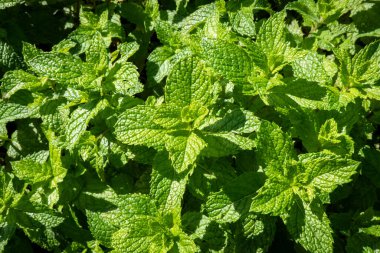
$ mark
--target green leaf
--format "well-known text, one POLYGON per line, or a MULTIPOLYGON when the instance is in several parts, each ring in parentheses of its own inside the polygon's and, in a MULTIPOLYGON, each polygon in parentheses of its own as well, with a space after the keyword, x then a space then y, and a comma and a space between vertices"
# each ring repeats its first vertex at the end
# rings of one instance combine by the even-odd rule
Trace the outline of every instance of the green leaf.
POLYGON ((69 149, 72 149, 79 140, 81 136, 85 131, 91 119, 92 119, 102 110, 109 104, 106 100, 101 100, 99 101, 93 101, 83 105, 81 105, 71 113, 70 118, 66 127, 66 143, 69 149))
POLYGON ((226 244, 226 233, 222 230, 221 226, 214 221, 211 220, 206 216, 201 213, 197 212, 186 212, 182 217, 182 222, 184 229, 189 232, 191 238, 196 242, 198 246, 200 244, 201 251, 209 248, 212 249, 223 249, 226 244), (202 241, 201 245, 199 242, 200 239, 202 241))
POLYGON ((206 66, 197 58, 193 56, 179 60, 173 67, 167 79, 167 83, 165 87, 165 99, 167 103, 175 104, 179 106, 185 106, 195 102, 202 105, 206 106, 212 103, 216 96, 216 88, 214 78, 206 68, 206 66))
POLYGON ((335 53, 340 62, 340 71, 339 75, 338 84, 344 87, 362 87, 365 85, 372 85, 376 83, 380 78, 379 71, 380 71, 379 62, 380 48, 379 50, 380 41, 376 41, 369 44, 362 49, 352 58, 345 49, 336 50, 335 53))
POLYGON ((178 250, 179 253, 196 252, 198 249, 196 245, 192 239, 186 234, 185 233, 181 233, 178 237, 180 238, 176 241, 175 240, 175 245, 172 249, 172 251, 174 251, 178 250))
POLYGON ((202 137, 202 138, 207 144, 202 153, 204 156, 211 157, 221 157, 237 153, 242 150, 252 150, 255 146, 255 141, 247 137, 244 137, 240 135, 232 133, 209 133, 205 132, 202 137))
POLYGON ((114 133, 117 139, 122 142, 126 144, 135 145, 145 145, 149 147, 159 147, 165 144, 166 139, 166 133, 168 132, 165 128, 154 122, 156 107, 141 106, 137 106, 133 108, 128 110, 123 113, 119 115, 118 119, 115 125, 115 129, 114 133))
POLYGON ((47 163, 39 163, 30 159, 26 159, 18 161, 12 162, 13 173, 19 178, 33 184, 35 183, 47 181, 47 180, 51 179, 52 175, 51 166, 47 163))
POLYGON ((240 217, 245 215, 248 213, 253 196, 255 195, 257 190, 261 187, 264 182, 264 178, 262 174, 249 172, 243 174, 231 181, 226 184, 221 191, 212 193, 208 196, 205 207, 206 210, 210 219, 214 220, 219 223, 229 223, 236 222, 240 217))
POLYGON ((321 152, 319 153, 313 153, 303 154, 299 156, 300 162, 305 168, 305 172, 309 178, 310 185, 317 188, 326 193, 331 193, 334 189, 340 185, 347 183, 351 181, 351 176, 356 173, 356 171, 359 165, 359 162, 349 159, 340 157, 336 155, 321 152))
POLYGON ((45 76, 52 80, 64 83, 76 84, 81 76, 82 76, 84 71, 82 65, 82 61, 78 58, 68 54, 53 52, 41 52, 33 47, 32 45, 25 43, 23 51, 26 63, 32 71, 41 76, 45 76))
POLYGON ((263 50, 266 56, 268 61, 268 65, 271 73, 275 73, 281 69, 285 65, 293 61, 302 55, 294 48, 290 47, 290 43, 285 40, 286 34, 286 26, 284 21, 286 14, 285 10, 277 13, 273 15, 267 20, 263 23, 261 27, 257 36, 257 43, 262 51, 263 50))
POLYGON ((267 182, 258 192, 257 196, 253 200, 249 211, 257 212, 265 214, 271 214, 276 216, 286 214, 294 203, 294 198, 295 198, 293 190, 290 184, 286 182, 267 182))
MULTIPOLYGON (((2 40, 0 35, 0 71, 5 71, 14 69, 19 68, 22 66, 22 58, 17 54, 12 46, 8 43, 2 40)), ((7 7, 11 6, 9 2, 7 6, 7 3, 0 2, 0 10, 7 7)), ((16 4, 16 2, 13 3, 16 4)))
POLYGON ((12 71, 8 71, 3 77, 2 80, 2 84, 1 88, 3 92, 3 98, 8 98, 12 96, 13 94, 22 89, 32 90, 40 88, 40 89, 46 86, 46 82, 44 82, 43 78, 42 80, 33 75, 26 72, 22 70, 16 70, 12 71))
POLYGON ((128 95, 132 96, 143 91, 143 87, 139 80, 139 74, 137 71, 136 66, 129 62, 120 62, 118 61, 111 69, 105 79, 103 84, 106 89, 111 92, 115 92, 124 95, 128 95))
POLYGON ((355 84, 373 84, 377 82, 380 78, 380 41, 376 41, 371 43, 358 52, 353 58, 352 61, 353 66, 352 75, 354 79, 355 84))
POLYGON ((172 63, 170 59, 174 54, 174 53, 171 48, 167 47, 168 46, 164 46, 162 47, 158 47, 151 52, 147 59, 147 71, 148 81, 150 84, 154 84, 159 83, 169 74, 172 68, 172 63))
POLYGON ((6 102, 2 100, 0 100, 0 124, 2 124, 13 121, 17 119, 20 119, 29 117, 33 115, 33 110, 32 110, 26 106, 9 102, 6 102))
POLYGON ((87 214, 87 219, 89 226, 89 231, 90 229, 92 235, 104 245, 108 247, 111 247, 112 235, 119 229, 114 225, 109 223, 110 218, 108 214, 106 214, 99 212, 93 212, 87 211, 86 216, 87 214))
POLYGON ((168 249, 164 244, 165 242, 162 237, 164 232, 160 226, 155 220, 138 219, 133 219, 132 223, 126 228, 121 229, 112 235, 112 247, 115 248, 115 252, 134 252, 138 253, 167 251, 168 249))
POLYGON ((329 82, 331 79, 328 72, 325 70, 324 61, 325 60, 322 56, 315 53, 308 53, 303 57, 295 60, 292 64, 293 71, 295 76, 299 78, 308 80, 308 81, 324 83, 329 82))
POLYGON ((328 119, 321 127, 318 136, 318 140, 323 148, 331 151, 336 154, 344 156, 345 154, 352 155, 354 152, 354 142, 351 137, 343 133, 338 133, 338 126, 334 119, 328 119))
POLYGON ((329 225, 330 223, 326 214, 322 208, 315 203, 310 205, 305 203, 306 202, 297 201, 290 212, 288 216, 285 216, 284 220, 289 232, 294 239, 299 243, 307 250, 311 252, 323 253, 328 252, 333 252, 333 243, 332 230, 329 225))
POLYGON ((63 132, 64 128, 68 122, 69 120, 70 109, 65 106, 66 104, 66 100, 62 98, 58 99, 55 99, 47 101, 39 108, 39 114, 40 114, 43 121, 43 125, 47 126, 48 129, 54 130, 58 132, 63 132))
POLYGON ((219 117, 215 117, 211 116, 205 119, 206 123, 201 126, 201 130, 204 132, 211 132, 215 133, 222 132, 245 133, 249 133, 256 132, 259 128, 261 122, 260 119, 255 116, 252 112, 245 110, 238 109, 234 109, 228 111, 219 117))
POLYGON ((379 239, 380 238, 375 237, 362 233, 357 233, 347 239, 349 240, 348 241, 345 250, 349 253, 357 253, 361 252, 370 253, 375 253, 380 248, 379 239))
POLYGON ((150 185, 150 195, 155 199, 159 206, 159 210, 166 212, 171 212, 176 211, 181 209, 182 200, 185 192, 186 186, 186 178, 180 176, 171 165, 167 152, 159 152, 155 157, 153 165, 151 178, 150 185))
POLYGON ((121 57, 118 61, 124 62, 126 61, 138 51, 140 46, 139 45, 137 42, 133 41, 134 42, 125 42, 119 45, 118 48, 119 53, 121 57))
POLYGON ((207 145, 205 141, 195 133, 191 132, 189 133, 183 133, 175 134, 168 136, 167 143, 166 141, 165 146, 169 153, 169 157, 175 170, 179 173, 186 171, 190 165, 194 165, 198 156, 201 152, 203 148, 207 145))
POLYGON ((299 1, 292 2, 288 4, 287 4, 286 8, 292 10, 294 10, 301 14, 303 19, 303 23, 305 26, 309 26, 311 27, 317 25, 320 21, 319 12, 317 4, 312 0, 297 0, 299 1))
POLYGON ((8 221, 1 221, 0 224, 0 251, 4 252, 4 248, 13 235, 16 229, 16 224, 12 223, 11 223, 8 221))
MULTIPOLYGON (((228 13, 229 17, 233 30, 240 34, 244 36, 253 37, 256 35, 256 29, 253 17, 253 8, 256 6, 250 6, 248 7, 242 7, 236 10, 230 11, 228 13)), ((232 1, 231 4, 232 6, 232 1)))
POLYGON ((105 44, 100 33, 98 32, 94 32, 90 38, 88 43, 89 45, 86 51, 86 63, 89 63, 93 65, 97 71, 102 72, 104 68, 108 66, 108 63, 109 59, 105 44))
POLYGON ((258 156, 265 166, 268 167, 268 172, 272 173, 272 172, 283 176, 286 172, 284 169, 286 165, 292 162, 292 160, 296 160, 296 156, 292 140, 288 134, 282 131, 280 127, 275 124, 264 121, 261 123, 260 128, 258 133, 257 144, 258 156))
POLYGON ((213 69, 220 75, 228 80, 237 82, 245 80, 250 73, 251 69, 250 59, 245 51, 240 47, 232 43, 226 41, 211 39, 202 39, 201 43, 203 50, 202 57, 206 59, 213 69))
POLYGON ((61 156, 61 152, 62 150, 59 146, 59 141, 58 137, 56 137, 54 132, 49 130, 48 129, 45 133, 45 134, 49 142, 49 157, 52 175, 54 177, 52 181, 52 187, 56 187, 58 183, 62 182, 66 175, 67 171, 62 162, 61 156))
POLYGON ((288 108, 288 107, 292 108, 300 106, 307 108, 316 109, 331 110, 332 105, 329 90, 315 82, 309 82, 305 80, 301 79, 285 79, 277 85, 271 88, 266 98, 268 104, 281 108, 283 107, 288 108))
POLYGON ((189 33, 198 27, 203 23, 216 12, 216 7, 215 3, 211 3, 209 4, 203 5, 183 19, 177 24, 178 28, 184 33, 189 33))

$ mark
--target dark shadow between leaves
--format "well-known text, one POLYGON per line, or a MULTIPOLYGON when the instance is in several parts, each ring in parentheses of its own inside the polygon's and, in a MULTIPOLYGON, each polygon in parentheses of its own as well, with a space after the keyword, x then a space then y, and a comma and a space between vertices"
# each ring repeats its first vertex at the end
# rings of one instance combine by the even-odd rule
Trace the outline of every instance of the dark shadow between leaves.
POLYGON ((223 187, 223 191, 228 197, 234 205, 235 211, 239 212, 240 216, 246 216, 249 212, 253 197, 255 196, 258 189, 263 186, 265 181, 265 177, 264 173, 258 172, 247 172, 242 174, 227 184, 223 187))

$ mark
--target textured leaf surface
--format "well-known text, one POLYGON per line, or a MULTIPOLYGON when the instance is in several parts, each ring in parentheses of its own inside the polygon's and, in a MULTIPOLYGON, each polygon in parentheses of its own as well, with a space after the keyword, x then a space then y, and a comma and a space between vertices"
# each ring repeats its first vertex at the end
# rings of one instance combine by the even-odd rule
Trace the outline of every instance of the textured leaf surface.
POLYGON ((298 202, 298 205, 294 205, 290 216, 285 221, 287 227, 290 233, 303 247, 311 252, 333 252, 333 244, 332 231, 330 227, 330 223, 328 218, 321 207, 314 205, 303 204, 298 202))
POLYGON ((151 147, 160 146, 164 144, 165 142, 167 130, 153 121, 156 108, 152 107, 142 106, 137 106, 133 108, 126 111, 119 116, 117 121, 115 125, 115 132, 116 138, 122 142, 127 144, 138 145, 145 145, 151 147))
POLYGON ((0 224, 0 251, 4 251, 4 247, 7 245, 8 241, 13 235, 16 229, 16 224, 10 223, 6 221, 2 221, 0 224))
POLYGON ((74 146, 79 140, 82 135, 86 129, 91 119, 96 116, 99 112, 107 106, 107 101, 101 99, 98 103, 94 102, 79 106, 78 108, 71 113, 66 130, 67 141, 69 149, 74 147, 74 146))
POLYGON ((112 242, 111 246, 115 248, 115 252, 153 252, 160 249, 165 249, 163 243, 161 239, 161 230, 157 223, 153 220, 146 220, 134 219, 132 224, 129 224, 129 227, 124 229, 119 230, 112 235, 112 242))
POLYGON ((380 79, 380 42, 379 41, 371 43, 357 53, 352 60, 353 66, 353 70, 352 74, 355 79, 355 82, 360 83, 374 84, 378 80, 380 79))
POLYGON ((168 154, 164 152, 161 152, 156 155, 153 166, 152 171, 150 186, 150 194, 157 202, 159 204, 160 210, 171 212, 177 209, 179 210, 181 206, 183 195, 185 191, 186 185, 186 179, 182 177, 175 171, 170 162, 168 158, 168 154))
POLYGON ((250 204, 254 195, 259 187, 263 184, 263 175, 258 173, 245 173, 231 181, 223 187, 222 191, 211 193, 209 196, 206 203, 206 209, 210 218, 215 221, 219 223, 225 223, 234 222, 238 220, 241 216, 247 214, 250 208, 250 204))
POLYGON ((303 57, 296 60, 292 63, 293 70, 296 77, 308 80, 308 81, 312 81, 324 83, 329 81, 330 79, 329 75, 325 68, 323 64, 323 57, 315 53, 309 53, 303 57))
POLYGON ((270 183, 266 183, 259 191, 257 196, 253 200, 251 206, 250 211, 259 212, 264 214, 268 214, 279 215, 284 214, 288 212, 294 201, 294 195, 293 190, 289 184, 283 183, 278 183, 272 182, 270 183))
POLYGON ((16 70, 14 71, 8 71, 4 76, 2 80, 2 84, 1 89, 4 91, 3 96, 4 98, 8 98, 18 91, 18 90, 25 89, 31 89, 36 88, 43 87, 43 85, 42 81, 33 75, 30 74, 22 70, 16 70))
POLYGON ((12 103, 7 103, 3 101, 0 101, 0 123, 5 123, 10 122, 17 119, 27 118, 27 117, 31 116, 33 111, 26 106, 18 104, 12 103))
POLYGON ((258 133, 257 146, 259 157, 264 163, 268 167, 272 170, 276 170, 276 173, 283 174, 283 168, 287 163, 293 159, 296 159, 296 155, 293 146, 293 142, 289 135, 283 132, 280 127, 273 123, 262 122, 258 133))
POLYGON ((202 39, 202 45, 204 52, 204 58, 208 60, 209 63, 216 72, 227 79, 233 81, 239 81, 244 80, 249 73, 251 69, 250 60, 248 56, 243 49, 236 45, 231 43, 212 39, 202 39))
POLYGON ((197 134, 193 133, 184 133, 184 135, 170 135, 165 145, 165 146, 169 153, 169 157, 171 161, 173 166, 178 173, 180 173, 188 169, 190 165, 194 164, 198 156, 201 152, 203 148, 207 145, 204 140, 200 138, 197 134))
POLYGON ((180 28, 182 32, 187 33, 192 31, 193 30, 202 23, 206 21, 206 19, 213 15, 216 10, 216 5, 213 3, 205 5, 204 5, 199 8, 195 11, 179 22, 177 25, 180 28))
POLYGON ((227 112, 219 118, 210 118, 208 124, 202 127, 202 131, 213 132, 224 132, 245 133, 250 133, 254 132, 258 130, 261 122, 260 119, 255 116, 252 112, 239 109, 235 109, 227 112))
POLYGON ((25 159, 26 160, 17 161, 13 162, 12 165, 15 175, 19 178, 28 182, 34 183, 41 182, 45 181, 51 178, 52 174, 50 165, 43 163, 42 164, 34 161, 33 160, 25 159))
POLYGON ((312 186, 317 188, 328 193, 332 192, 334 189, 340 185, 347 183, 351 181, 351 176, 356 173, 356 170, 359 164, 359 162, 350 159, 344 158, 334 155, 322 153, 308 153, 300 156, 300 161, 302 165, 306 167, 306 172, 310 179, 310 183, 312 186))
POLYGON ((126 62, 124 63, 116 63, 110 71, 106 78, 105 82, 105 86, 108 86, 111 91, 125 95, 129 95, 131 96, 141 92, 143 87, 139 80, 139 75, 135 67, 132 63, 126 62))
MULTIPOLYGON (((11 70, 16 68, 20 68, 22 65, 22 60, 20 56, 18 55, 10 44, 0 39, 0 70, 2 71, 11 70)), ((5 3, 1 2, 0 5, 0 9, 1 9, 8 7, 13 5, 11 4, 17 4, 17 0, 13 2, 5 3)))
POLYGON ((222 157, 228 155, 235 154, 242 150, 252 150, 255 146, 255 141, 251 139, 237 134, 231 133, 226 133, 220 132, 222 133, 208 133, 203 135, 202 139, 207 143, 207 147, 203 150, 204 155, 214 157, 222 157))
POLYGON ((257 36, 257 42, 259 46, 264 52, 268 60, 268 64, 272 72, 278 71, 283 65, 292 61, 299 57, 297 51, 293 48, 290 47, 290 43, 285 41, 286 32, 286 28, 284 20, 287 12, 278 12, 265 21, 261 27, 257 36))
POLYGON ((41 76, 45 76, 53 80, 64 83, 71 83, 77 81, 79 77, 81 77, 83 72, 81 60, 69 54, 50 52, 46 53, 37 51, 31 54, 26 54, 27 50, 34 51, 28 47, 33 47, 28 44, 24 44, 24 55, 26 55, 25 61, 32 71, 41 76))
POLYGON ((165 98, 166 102, 182 106, 190 105, 193 101, 203 105, 207 105, 214 100, 214 79, 206 69, 206 67, 197 57, 189 57, 181 60, 174 65, 167 79, 167 83, 165 87, 165 98))

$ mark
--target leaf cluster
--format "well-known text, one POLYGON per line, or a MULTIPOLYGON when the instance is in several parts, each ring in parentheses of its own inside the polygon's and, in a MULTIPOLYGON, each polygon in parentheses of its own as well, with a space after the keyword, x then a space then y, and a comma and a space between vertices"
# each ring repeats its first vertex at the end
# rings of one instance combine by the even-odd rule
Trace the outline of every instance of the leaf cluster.
POLYGON ((126 0, 89 1, 33 0, 1 0, 0 8, 0 252, 34 252, 42 249, 52 252, 279 252, 379 252, 380 246, 380 42, 379 2, 359 0, 297 0, 190 1, 126 0))

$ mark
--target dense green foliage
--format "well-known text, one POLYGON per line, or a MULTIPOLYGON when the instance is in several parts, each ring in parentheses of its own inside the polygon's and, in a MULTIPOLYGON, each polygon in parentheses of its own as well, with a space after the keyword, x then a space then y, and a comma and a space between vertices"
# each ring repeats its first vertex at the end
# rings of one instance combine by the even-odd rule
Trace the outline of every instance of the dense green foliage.
POLYGON ((380 252, 380 73, 380 2, 360 0, 242 0, 144 0, 79 1, 75 0, 0 0, 0 252, 153 252, 307 252, 326 253, 333 252, 380 252))

